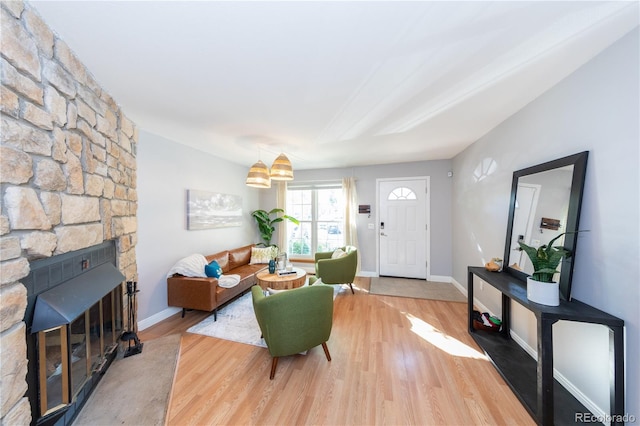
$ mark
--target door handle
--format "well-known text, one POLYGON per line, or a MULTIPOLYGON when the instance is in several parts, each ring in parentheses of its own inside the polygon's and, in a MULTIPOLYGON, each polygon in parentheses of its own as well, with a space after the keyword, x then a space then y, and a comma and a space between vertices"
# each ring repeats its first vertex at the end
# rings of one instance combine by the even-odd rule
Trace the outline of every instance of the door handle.
POLYGON ((383 236, 388 236, 383 232, 381 232, 380 235, 383 236))

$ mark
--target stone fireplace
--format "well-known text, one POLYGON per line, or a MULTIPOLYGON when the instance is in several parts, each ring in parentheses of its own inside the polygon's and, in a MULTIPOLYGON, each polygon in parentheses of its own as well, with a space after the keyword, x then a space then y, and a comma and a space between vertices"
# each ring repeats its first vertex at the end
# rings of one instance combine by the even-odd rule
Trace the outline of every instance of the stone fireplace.
MULTIPOLYGON (((0 2, 2 32, 1 37, 1 78, 0 109, 1 113, 0 172, 1 205, 0 218, 0 387, 0 423, 5 424, 37 424, 52 404, 62 402, 54 384, 45 405, 31 379, 44 372, 45 377, 57 377, 55 369, 72 368, 71 363, 79 354, 67 354, 68 363, 62 362, 63 353, 55 353, 53 342, 66 340, 72 351, 79 347, 72 340, 101 338, 100 345, 109 348, 104 339, 112 339, 118 328, 127 326, 116 322, 127 317, 126 313, 103 316, 107 311, 124 306, 122 284, 117 284, 111 292, 67 325, 54 327, 35 334, 50 365, 39 368, 28 346, 33 310, 29 308, 27 286, 31 286, 30 269, 46 259, 83 253, 90 257, 94 249, 103 250, 105 244, 112 246, 113 260, 108 262, 124 281, 135 281, 137 273, 135 247, 137 240, 136 146, 138 138, 137 130, 110 95, 104 90, 66 44, 42 20, 33 6, 23 1, 4 1, 0 2), (95 333, 94 327, 102 327, 100 332, 95 333)), ((107 355, 104 348, 96 347, 92 354, 107 355)), ((80 393, 67 391, 71 403, 80 393)), ((97 265, 90 262, 85 273, 97 265)))

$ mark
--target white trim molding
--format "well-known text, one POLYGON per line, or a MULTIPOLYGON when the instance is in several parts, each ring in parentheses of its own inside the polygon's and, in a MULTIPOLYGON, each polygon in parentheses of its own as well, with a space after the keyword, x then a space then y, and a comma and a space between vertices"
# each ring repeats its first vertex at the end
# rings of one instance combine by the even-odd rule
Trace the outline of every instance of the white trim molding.
POLYGON ((143 330, 152 326, 160 322, 181 311, 181 309, 177 307, 169 307, 149 317, 142 320, 138 321, 138 330, 143 330))
MULTIPOLYGON (((427 281, 438 282, 447 283, 451 283, 453 282, 453 278, 449 276, 448 276, 431 275, 427 277, 427 281)), ((458 289, 462 291, 462 287, 458 289)))

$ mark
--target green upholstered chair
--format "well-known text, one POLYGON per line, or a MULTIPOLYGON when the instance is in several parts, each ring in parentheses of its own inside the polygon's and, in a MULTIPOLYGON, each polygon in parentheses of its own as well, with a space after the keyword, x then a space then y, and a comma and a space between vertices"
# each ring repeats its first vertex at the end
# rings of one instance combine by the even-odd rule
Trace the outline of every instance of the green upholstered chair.
POLYGON ((316 277, 310 277, 310 284, 314 283, 319 279, 324 284, 349 284, 353 295, 354 292, 352 284, 355 278, 357 269, 357 249, 353 246, 345 246, 340 248, 347 254, 345 256, 337 258, 332 258, 334 251, 328 252, 317 252, 315 255, 315 261, 316 277))
POLYGON ((327 360, 331 361, 330 353, 326 344, 331 334, 333 314, 333 287, 324 285, 306 286, 295 289, 280 292, 266 297, 261 287, 256 285, 252 289, 254 311, 264 339, 270 353, 273 358, 270 379, 274 378, 279 357, 297 354, 319 345, 323 347, 327 360))

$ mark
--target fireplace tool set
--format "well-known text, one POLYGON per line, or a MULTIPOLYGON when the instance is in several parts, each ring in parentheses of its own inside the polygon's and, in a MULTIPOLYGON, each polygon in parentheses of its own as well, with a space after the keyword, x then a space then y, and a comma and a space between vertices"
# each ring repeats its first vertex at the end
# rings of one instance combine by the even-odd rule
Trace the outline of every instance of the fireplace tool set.
POLYGON ((138 354, 142 352, 143 346, 139 339, 135 330, 136 328, 136 293, 138 293, 136 281, 126 281, 128 305, 128 319, 127 330, 122 335, 121 340, 128 342, 128 347, 123 356, 126 357, 138 354))

